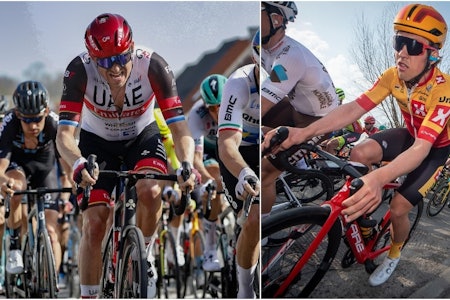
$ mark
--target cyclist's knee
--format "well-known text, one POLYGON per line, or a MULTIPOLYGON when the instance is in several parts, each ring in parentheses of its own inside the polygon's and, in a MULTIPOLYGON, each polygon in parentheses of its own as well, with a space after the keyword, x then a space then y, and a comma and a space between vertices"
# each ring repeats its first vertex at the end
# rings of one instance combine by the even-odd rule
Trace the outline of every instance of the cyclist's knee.
POLYGON ((252 206, 247 219, 243 226, 243 230, 249 233, 251 233, 257 235, 259 234, 260 215, 259 210, 259 206, 257 205, 252 205, 252 206))
POLYGON ((413 207, 411 203, 399 193, 396 193, 396 194, 392 200, 390 206, 391 219, 395 219, 408 218, 408 215, 410 211, 413 207))
POLYGON ((360 162, 364 164, 369 166, 380 162, 382 158, 382 149, 376 141, 372 140, 367 140, 360 144, 359 144, 353 148, 350 154, 350 160, 353 161, 360 162))
POLYGON ((136 184, 136 188, 138 195, 137 194, 139 200, 140 199, 146 202, 150 200, 158 199, 160 195, 162 190, 160 186, 153 180, 141 180, 136 184))

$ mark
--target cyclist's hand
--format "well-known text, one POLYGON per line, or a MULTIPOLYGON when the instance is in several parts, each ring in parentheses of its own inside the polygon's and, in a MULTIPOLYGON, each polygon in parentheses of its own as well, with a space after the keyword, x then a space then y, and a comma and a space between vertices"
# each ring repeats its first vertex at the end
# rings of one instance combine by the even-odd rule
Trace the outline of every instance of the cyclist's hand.
POLYGON ((205 201, 206 201, 209 193, 211 194, 211 199, 214 199, 216 196, 217 185, 213 179, 208 179, 208 181, 200 187, 200 191, 201 199, 205 201))
POLYGON ((199 172, 195 172, 191 164, 187 162, 187 166, 188 165, 186 169, 183 168, 183 162, 182 165, 179 169, 178 168, 176 173, 178 177, 178 182, 180 190, 183 192, 184 195, 185 192, 190 193, 194 190, 197 180, 197 175, 195 175, 199 172), (184 173, 188 176, 186 180, 183 175, 184 173))
POLYGON ((74 163, 73 168, 73 179, 78 185, 79 186, 83 188, 87 187, 89 185, 93 185, 95 184, 98 177, 99 172, 99 168, 97 163, 96 161, 94 165, 93 176, 90 175, 87 169, 87 162, 86 158, 82 157, 81 157, 74 163))
POLYGON ((380 180, 375 171, 374 171, 360 178, 364 183, 362 187, 353 195, 347 199, 342 203, 345 208, 342 212, 348 222, 352 222, 364 214, 372 212, 377 208, 380 203, 382 199, 382 189, 384 185, 380 180))
POLYGON ((306 136, 302 136, 302 129, 284 126, 282 126, 275 129, 269 131, 265 134, 264 139, 261 145, 261 149, 263 154, 269 151, 269 154, 275 154, 281 151, 288 149, 292 146, 300 143, 306 140, 306 136), (282 140, 285 140, 281 144, 273 142, 277 140, 277 134, 279 137, 283 136, 282 140), (288 130, 280 130, 282 127, 288 130), (298 130, 300 131, 298 135, 298 130), (284 135, 287 134, 287 137, 284 135), (295 141, 294 138, 294 134, 295 136, 295 141))
POLYGON ((260 188, 260 184, 259 180, 257 176, 251 168, 247 167, 246 167, 241 170, 241 171, 239 175, 238 182, 236 185, 235 191, 236 195, 237 198, 244 201, 247 197, 248 195, 257 196, 259 193, 260 188), (256 183, 255 187, 253 189, 249 181, 252 181, 256 183))
POLYGON ((12 197, 14 193, 13 187, 15 182, 14 178, 9 178, 7 182, 3 183, 1 187, 1 193, 3 197, 6 197, 6 195, 10 195, 12 197))

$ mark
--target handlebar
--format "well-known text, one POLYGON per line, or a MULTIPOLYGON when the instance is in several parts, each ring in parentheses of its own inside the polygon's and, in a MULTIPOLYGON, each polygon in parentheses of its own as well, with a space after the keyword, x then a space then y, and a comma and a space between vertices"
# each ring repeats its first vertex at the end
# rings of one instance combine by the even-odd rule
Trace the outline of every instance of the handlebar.
POLYGON ((270 153, 273 148, 274 147, 279 145, 284 141, 286 140, 289 135, 289 131, 288 128, 284 127, 279 127, 277 130, 276 134, 271 138, 270 142, 269 147, 265 149, 262 151, 262 155, 263 157, 270 153))
MULTIPOLYGON (((39 187, 41 188, 32 189, 20 190, 14 191, 14 195, 36 195, 40 196, 49 193, 72 193, 72 188, 55 188, 39 187)), ((6 220, 9 216, 10 212, 10 200, 12 196, 8 194, 7 194, 4 200, 5 206, 5 218, 6 220)))
MULTIPOLYGON (((241 215, 238 217, 237 221, 236 221, 238 225, 242 227, 243 223, 244 224, 248 217, 250 210, 252 204, 255 198, 253 195, 248 195, 244 202, 241 215)), ((254 189, 256 187, 256 183, 254 180, 250 179, 248 181, 251 186, 254 189)))
MULTIPOLYGON (((105 176, 117 178, 133 178, 137 180, 142 179, 151 179, 160 180, 177 181, 177 175, 170 174, 150 173, 146 173, 134 171, 126 171, 104 170, 99 170, 99 176, 105 176)), ((190 199, 190 194, 186 192, 182 194, 181 201, 181 205, 173 205, 174 211, 177 216, 183 214, 190 199)), ((83 189, 83 198, 80 207, 83 210, 87 208, 90 195, 90 186, 83 189)), ((93 171, 95 167, 96 155, 92 154, 88 156, 88 164, 87 166, 89 174, 93 175, 93 171)), ((186 162, 182 162, 183 170, 182 176, 184 180, 188 180, 192 172, 190 165, 186 162)))

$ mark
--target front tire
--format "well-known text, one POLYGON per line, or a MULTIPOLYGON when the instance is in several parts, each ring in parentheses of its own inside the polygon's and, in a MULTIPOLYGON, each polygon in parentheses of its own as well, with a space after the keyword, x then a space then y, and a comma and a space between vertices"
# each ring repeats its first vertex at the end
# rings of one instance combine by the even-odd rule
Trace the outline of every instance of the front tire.
POLYGON ((281 285, 292 271, 294 266, 301 258, 322 227, 329 215, 329 209, 321 207, 298 207, 276 214, 264 220, 262 224, 261 261, 261 281, 263 298, 282 297, 289 297, 300 298, 309 296, 321 280, 331 265, 339 247, 342 231, 340 222, 336 221, 311 257, 294 279, 284 291, 278 291, 281 285))

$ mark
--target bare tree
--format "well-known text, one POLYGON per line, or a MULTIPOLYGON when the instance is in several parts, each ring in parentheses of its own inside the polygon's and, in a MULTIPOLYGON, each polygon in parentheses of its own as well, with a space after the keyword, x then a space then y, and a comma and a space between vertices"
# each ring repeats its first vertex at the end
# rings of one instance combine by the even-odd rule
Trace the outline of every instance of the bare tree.
MULTIPOLYGON (((352 44, 358 47, 352 47, 350 51, 356 63, 362 72, 365 80, 373 84, 377 79, 385 70, 394 65, 392 42, 393 31, 392 26, 392 22, 398 9, 398 5, 394 4, 385 8, 379 22, 372 25, 367 22, 363 13, 356 21, 358 26, 355 26, 355 42, 352 44)), ((388 122, 388 127, 404 127, 404 122, 399 109, 394 98, 390 96, 377 107, 388 122)))
MULTIPOLYGON (((374 83, 383 72, 390 67, 395 65, 394 56, 394 52, 392 44, 393 34, 393 21, 400 8, 399 3, 393 3, 384 7, 382 15, 378 18, 379 21, 372 24, 366 21, 364 13, 356 20, 356 24, 354 32, 355 36, 355 41, 351 44, 355 47, 351 47, 350 51, 356 63, 364 75, 364 79, 370 83, 374 83)), ((389 95, 377 108, 386 119, 389 127, 404 127, 404 120, 401 115, 400 110, 394 98, 389 95)), ((439 68, 443 71, 449 73, 449 63, 444 60, 439 63, 439 68)), ((449 44, 440 51, 440 56, 443 58, 448 50, 449 44)))

